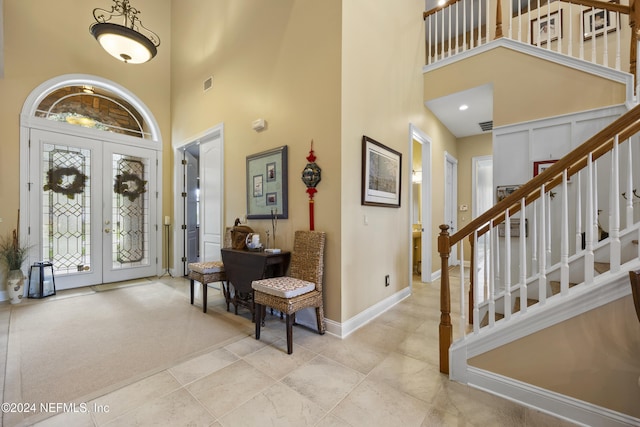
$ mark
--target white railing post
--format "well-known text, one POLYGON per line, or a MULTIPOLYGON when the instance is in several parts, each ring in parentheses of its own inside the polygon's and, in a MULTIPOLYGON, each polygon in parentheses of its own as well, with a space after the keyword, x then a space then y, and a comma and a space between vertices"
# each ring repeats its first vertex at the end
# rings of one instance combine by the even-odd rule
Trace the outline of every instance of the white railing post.
POLYGON ((576 187, 576 220, 575 253, 577 253, 583 249, 582 228, 582 213, 581 190, 581 177, 582 173, 581 171, 575 174, 576 187))
MULTIPOLYGON (((494 274, 490 274, 489 279, 489 326, 493 327, 495 323, 495 281, 494 274)), ((497 251, 497 233, 494 233, 494 229, 493 220, 491 220, 489 226, 490 243, 491 259, 494 260, 496 259, 497 251)))
POLYGON ((614 143, 611 158, 611 181, 610 185, 611 189, 610 201, 611 199, 609 228, 610 248, 610 271, 613 273, 620 271, 621 258, 620 227, 620 200, 619 181, 620 177, 619 170, 619 135, 615 135, 613 145, 614 143))
POLYGON ((587 164, 586 200, 585 216, 585 234, 584 277, 585 284, 590 284, 593 282, 594 272, 593 233, 594 235, 593 222, 593 218, 594 214, 593 209, 594 204, 593 200, 594 196, 593 191, 593 166, 592 153, 589 152, 587 164))
POLYGON ((569 265, 568 261, 569 255, 569 218, 568 199, 569 199, 567 183, 568 179, 566 168, 563 172, 562 189, 562 203, 561 246, 561 294, 565 296, 568 292, 569 285, 569 265))
MULTIPOLYGON (((480 287, 478 277, 478 269, 477 265, 471 273, 473 276, 473 293, 474 301, 469 303, 473 305, 473 329, 475 333, 479 333, 479 327, 480 323, 479 314, 480 287)), ((479 252, 478 241, 478 232, 476 228, 473 237, 474 241, 473 250, 473 259, 477 261, 479 252)), ((485 253, 486 256, 486 250, 485 253)))
POLYGON ((531 267, 531 277, 538 272, 538 249, 537 251, 538 243, 538 222, 537 218, 538 214, 537 212, 538 208, 538 200, 535 200, 533 204, 532 215, 531 234, 531 267))
POLYGON ((633 202, 634 195, 633 192, 633 166, 632 153, 633 155, 632 146, 632 140, 630 137, 627 141, 628 154, 627 157, 627 178, 626 201, 626 213, 625 217, 626 223, 626 227, 628 228, 632 226, 634 221, 633 216, 634 215, 633 202))
POLYGON ((510 211, 508 208, 505 213, 505 221, 504 225, 505 229, 505 258, 504 267, 505 265, 504 284, 505 289, 504 298, 504 317, 508 320, 511 316, 511 224, 510 211))
POLYGON ((544 183, 540 189, 540 228, 539 237, 540 241, 539 252, 540 250, 538 264, 539 262, 538 275, 538 300, 540 305, 543 305, 546 301, 546 287, 547 283, 546 272, 546 246, 547 228, 548 226, 546 222, 546 201, 547 197, 546 192, 546 186, 544 183))
POLYGON ((520 246, 520 258, 519 262, 520 276, 519 281, 520 289, 521 311, 526 307, 527 293, 527 269, 526 246, 526 217, 525 213, 526 203, 526 198, 521 198, 520 220, 520 236, 519 240, 520 246))
POLYGON ((459 247, 460 245, 460 328, 462 337, 466 337, 466 318, 465 295, 465 284, 464 261, 464 241, 461 241, 459 247))

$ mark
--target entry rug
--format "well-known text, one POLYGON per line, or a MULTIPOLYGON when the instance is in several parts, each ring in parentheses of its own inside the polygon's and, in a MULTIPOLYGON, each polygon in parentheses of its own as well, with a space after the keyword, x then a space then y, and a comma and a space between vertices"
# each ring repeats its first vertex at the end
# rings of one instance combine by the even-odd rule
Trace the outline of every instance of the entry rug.
MULTIPOLYGON (((12 306, 9 329, 4 398, 4 402, 41 405, 62 405, 74 402, 85 402, 139 380, 195 356, 243 338, 251 331, 230 316, 211 310, 204 314, 200 306, 189 304, 187 294, 160 282, 151 282, 147 285, 126 287, 40 303, 12 306)), ((5 414, 3 416, 5 426, 14 425, 33 414, 5 414)))

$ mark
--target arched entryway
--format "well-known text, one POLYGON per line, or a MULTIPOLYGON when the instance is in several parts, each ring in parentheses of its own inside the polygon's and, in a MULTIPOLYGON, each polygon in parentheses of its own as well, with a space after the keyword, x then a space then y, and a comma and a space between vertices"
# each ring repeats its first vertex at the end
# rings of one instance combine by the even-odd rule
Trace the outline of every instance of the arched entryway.
POLYGON ((24 103, 21 118, 21 170, 20 174, 21 236, 27 236, 31 248, 29 262, 48 261, 53 263, 57 287, 61 289, 126 280, 158 274, 161 268, 158 262, 161 251, 161 187, 162 143, 157 123, 148 108, 131 92, 108 80, 88 75, 65 75, 50 80, 35 88, 24 103))

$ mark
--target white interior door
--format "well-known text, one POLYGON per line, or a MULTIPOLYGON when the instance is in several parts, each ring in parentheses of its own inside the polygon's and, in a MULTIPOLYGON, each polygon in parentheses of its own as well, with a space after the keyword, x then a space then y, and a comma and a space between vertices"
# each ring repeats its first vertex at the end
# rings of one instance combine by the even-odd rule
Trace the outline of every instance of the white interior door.
POLYGON ((84 137, 32 129, 29 159, 29 180, 31 184, 29 217, 30 241, 39 247, 37 261, 52 261, 58 290, 149 276, 156 273, 157 259, 157 223, 155 214, 157 207, 156 151, 122 145, 84 137))
POLYGON ((222 230, 222 191, 223 187, 222 150, 222 140, 220 132, 215 132, 212 137, 200 143, 200 228, 201 232, 200 255, 202 261, 208 261, 221 260, 221 252, 223 231, 222 230))
POLYGON ((186 196, 184 201, 185 205, 186 241, 187 262, 199 262, 199 202, 199 191, 198 178, 199 170, 198 159, 188 150, 184 150, 185 170, 185 186, 184 191, 186 196))
MULTIPOLYGON (((445 153, 445 209, 444 216, 445 224, 449 225, 449 234, 452 235, 457 231, 457 160, 448 153, 445 153)), ((450 266, 458 264, 457 255, 457 247, 455 246, 451 248, 451 253, 449 257, 449 264, 450 266)))

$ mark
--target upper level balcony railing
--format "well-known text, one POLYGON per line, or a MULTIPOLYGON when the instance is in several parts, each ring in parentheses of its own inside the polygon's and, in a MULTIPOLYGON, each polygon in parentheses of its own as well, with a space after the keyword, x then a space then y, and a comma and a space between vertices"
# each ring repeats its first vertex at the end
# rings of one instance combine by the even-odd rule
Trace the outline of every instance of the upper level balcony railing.
POLYGON ((495 40, 505 37, 618 70, 636 74, 636 57, 638 34, 640 20, 633 0, 629 5, 595 0, 568 0, 546 2, 542 0, 514 0, 507 2, 500 0, 450 0, 442 6, 424 12, 426 36, 426 66, 434 65, 446 59, 481 46, 495 40))

